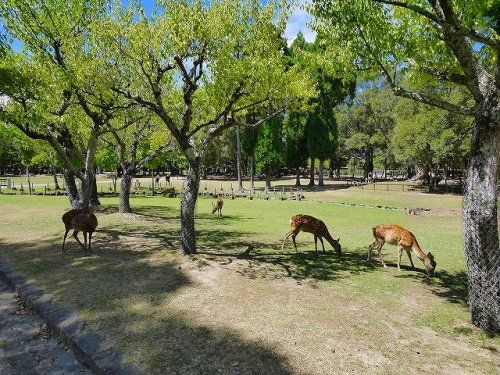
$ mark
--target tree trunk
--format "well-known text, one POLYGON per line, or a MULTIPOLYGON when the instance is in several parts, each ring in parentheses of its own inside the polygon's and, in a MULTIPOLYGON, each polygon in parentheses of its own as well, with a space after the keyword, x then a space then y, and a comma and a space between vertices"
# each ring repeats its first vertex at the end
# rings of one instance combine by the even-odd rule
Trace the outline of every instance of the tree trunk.
POLYGON ((270 189, 271 187, 271 178, 270 173, 266 173, 265 176, 266 188, 270 189))
POLYGON ((250 185, 251 189, 254 189, 254 158, 253 154, 249 156, 249 167, 250 181, 250 185))
POLYGON ((101 204, 99 200, 97 187, 96 176, 94 173, 91 177, 91 189, 90 204, 94 206, 102 205, 101 204))
POLYGON ((55 190, 60 190, 60 188, 57 177, 56 170, 55 166, 51 166, 53 167, 51 168, 54 181, 55 186, 55 190))
POLYGON ((491 106, 497 111, 496 115, 487 110, 478 110, 479 115, 475 119, 476 123, 473 131, 463 212, 463 223, 464 245, 467 268, 469 305, 472 317, 472 322, 483 329, 493 332, 500 332, 500 300, 499 296, 500 284, 500 257, 498 223, 497 211, 500 140, 498 105, 491 106))
POLYGON ((203 167, 202 168, 202 179, 205 180, 207 179, 207 167, 205 166, 203 167))
POLYGON ((313 186, 315 185, 314 178, 314 169, 315 159, 311 157, 310 177, 309 186, 313 186))
POLYGON ((29 168, 30 167, 26 166, 26 172, 28 184, 28 191, 30 196, 32 192, 31 189, 31 181, 30 177, 29 168))
POLYGON ((237 158, 237 173, 238 187, 239 191, 243 191, 242 176, 243 175, 242 170, 242 158, 241 145, 240 126, 238 123, 236 126, 237 146, 237 150, 236 154, 237 158))
POLYGON ((322 160, 320 160, 319 163, 318 178, 319 176, 318 186, 324 186, 323 173, 324 161, 322 160))
POLYGON ((121 181, 121 188, 119 198, 119 213, 131 213, 132 211, 130 205, 130 195, 132 178, 132 174, 128 170, 124 170, 121 181))
POLYGON ((73 209, 81 208, 79 206, 79 195, 78 190, 76 184, 75 177, 73 173, 67 169, 63 167, 62 172, 63 178, 65 182, 67 195, 71 205, 73 209))
POLYGON ((301 186, 300 175, 300 168, 297 168, 296 173, 296 181, 295 186, 297 187, 301 186))
POLYGON ((363 178, 366 180, 368 178, 368 174, 373 171, 374 167, 373 162, 373 149, 371 148, 369 148, 365 154, 365 160, 363 174, 363 178))
POLYGON ((190 167, 187 174, 181 202, 181 234, 180 239, 181 245, 180 252, 184 255, 196 253, 195 224, 195 208, 198 195, 200 178, 200 168, 199 161, 190 161, 190 167))

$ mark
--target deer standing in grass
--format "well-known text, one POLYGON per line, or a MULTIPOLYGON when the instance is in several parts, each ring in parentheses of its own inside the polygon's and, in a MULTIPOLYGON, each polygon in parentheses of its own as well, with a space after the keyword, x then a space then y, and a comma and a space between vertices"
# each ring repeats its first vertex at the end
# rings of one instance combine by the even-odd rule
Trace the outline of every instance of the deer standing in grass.
POLYGON ((96 228, 98 224, 97 219, 95 215, 84 210, 73 209, 63 214, 62 219, 65 226, 65 233, 62 246, 62 252, 64 252, 65 241, 70 230, 74 229, 73 236, 77 241, 85 252, 87 251, 87 234, 89 235, 88 240, 88 248, 91 252, 91 239, 92 235, 96 228), (79 230, 83 232, 85 245, 79 240, 78 235, 79 230))
POLYGON ((403 250, 405 250, 409 258, 412 268, 415 268, 411 256, 411 252, 414 252, 419 259, 424 263, 424 266, 429 276, 433 275, 436 265, 434 257, 431 253, 425 254, 420 247, 414 235, 407 230, 397 225, 379 225, 371 229, 375 238, 375 242, 370 245, 367 260, 371 262, 371 254, 374 246, 378 245, 378 252, 380 260, 384 268, 387 267, 383 260, 381 249, 385 242, 398 246, 398 261, 397 266, 399 271, 403 250))
POLYGON ((324 237, 329 242, 338 255, 342 255, 341 246, 339 242, 340 238, 336 240, 332 238, 324 222, 311 216, 298 214, 291 217, 290 222, 291 226, 289 232, 285 236, 282 246, 282 251, 288 238, 291 236, 296 252, 297 250, 295 239, 300 231, 311 233, 314 235, 315 247, 316 254, 318 252, 317 247, 317 240, 320 239, 324 253, 325 249, 323 239, 324 237))
POLYGON ((223 199, 220 197, 218 197, 215 204, 212 209, 212 213, 213 215, 216 211, 217 213, 218 218, 222 218, 223 199))

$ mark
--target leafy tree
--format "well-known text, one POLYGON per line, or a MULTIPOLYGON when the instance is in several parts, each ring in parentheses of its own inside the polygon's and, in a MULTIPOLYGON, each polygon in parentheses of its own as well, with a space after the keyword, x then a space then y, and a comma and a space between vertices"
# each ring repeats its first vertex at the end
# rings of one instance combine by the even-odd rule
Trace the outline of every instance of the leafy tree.
POLYGON ((373 78, 381 74, 395 94, 452 112, 474 118, 463 219, 464 223, 464 241, 469 283, 469 302, 473 323, 487 330, 500 331, 500 300, 497 294, 499 258, 499 237, 497 215, 500 133, 500 80, 498 61, 500 50, 500 40, 496 30, 498 26, 498 14, 493 11, 499 7, 488 1, 459 1, 447 0, 425 1, 365 0, 348 1, 330 0, 315 0, 310 9, 316 17, 314 29, 331 40, 324 63, 335 69, 344 68, 346 74, 354 68, 360 69, 373 78), (463 87, 467 92, 470 100, 464 104, 456 104, 447 99, 447 87, 463 87))
POLYGON ((284 122, 284 162, 287 167, 296 169, 296 181, 295 186, 300 186, 300 168, 305 166, 308 158, 308 154, 306 132, 306 118, 301 112, 291 111, 286 116, 284 122))
POLYGON ((194 212, 199 188, 201 161, 208 145, 216 138, 235 125, 234 118, 257 106, 268 108, 269 103, 273 104, 273 111, 249 126, 256 126, 286 109, 291 99, 310 96, 314 93, 308 79, 295 69, 286 69, 282 57, 282 44, 280 36, 284 30, 285 18, 273 0, 263 5, 258 0, 244 1, 219 0, 208 3, 197 1, 179 1, 160 1, 158 9, 147 20, 140 8, 123 10, 119 3, 107 13, 109 17, 103 23, 98 39, 108 58, 101 69, 108 73, 110 87, 124 98, 147 109, 156 115, 170 131, 189 164, 189 170, 181 203, 181 254, 196 253, 194 212), (117 70, 115 61, 124 62, 117 70))
POLYGON ((283 165, 283 145, 282 136, 283 116, 276 116, 263 124, 259 130, 255 150, 256 171, 266 174, 266 187, 271 188, 271 174, 279 170, 283 165))

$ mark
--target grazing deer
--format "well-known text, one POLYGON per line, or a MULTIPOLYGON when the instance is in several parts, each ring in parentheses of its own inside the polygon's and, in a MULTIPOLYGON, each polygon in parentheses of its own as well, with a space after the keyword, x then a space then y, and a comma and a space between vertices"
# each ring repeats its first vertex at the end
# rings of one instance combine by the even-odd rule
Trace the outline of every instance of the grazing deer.
POLYGON ((415 268, 411 256, 412 250, 420 260, 423 261, 425 268, 429 276, 433 275, 436 265, 434 257, 431 253, 425 254, 420 247, 415 237, 412 233, 397 225, 381 225, 371 228, 376 241, 370 244, 367 261, 371 262, 371 254, 375 245, 378 245, 378 252, 380 260, 384 268, 387 267, 383 260, 381 249, 385 242, 398 246, 398 270, 400 270, 400 266, 403 250, 405 250, 409 258, 412 268, 415 268))
POLYGON ((98 223, 96 216, 92 213, 82 213, 75 216, 71 222, 71 226, 74 231, 73 236, 78 242, 86 254, 87 248, 87 234, 89 235, 88 240, 88 247, 89 253, 91 250, 91 238, 93 233, 97 227, 98 223), (79 230, 83 232, 85 245, 84 246, 78 238, 78 234, 79 230))
POLYGON ((298 214, 294 216, 290 219, 290 231, 285 236, 282 246, 282 251, 288 238, 291 236, 296 252, 297 250, 295 239, 300 231, 311 233, 314 235, 315 247, 316 254, 318 252, 317 247, 317 239, 319 238, 322 244, 323 252, 325 252, 325 249, 323 239, 324 237, 329 242, 338 255, 342 255, 341 246, 339 242, 340 238, 334 240, 331 236, 324 222, 311 216, 298 214))
POLYGON ((218 215, 218 218, 220 218, 222 217, 223 199, 220 197, 218 197, 216 202, 212 209, 212 213, 213 215, 216 211, 218 215))
POLYGON ((67 236, 69 232, 72 228, 72 220, 78 215, 86 212, 85 210, 77 209, 72 209, 63 214, 62 219, 63 222, 65 226, 65 232, 61 251, 64 252, 65 243, 67 236))

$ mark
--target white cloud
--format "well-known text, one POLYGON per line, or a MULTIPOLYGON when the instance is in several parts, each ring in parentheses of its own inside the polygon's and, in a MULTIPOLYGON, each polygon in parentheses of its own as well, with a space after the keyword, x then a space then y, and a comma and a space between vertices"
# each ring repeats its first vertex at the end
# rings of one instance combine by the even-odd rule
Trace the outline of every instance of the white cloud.
POLYGON ((303 31, 302 32, 307 42, 313 42, 317 34, 306 25, 310 20, 312 16, 308 12, 303 9, 303 5, 309 1, 307 0, 300 0, 298 6, 294 10, 288 22, 285 32, 285 36, 289 45, 294 40, 299 31, 303 31))

